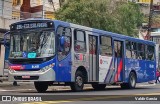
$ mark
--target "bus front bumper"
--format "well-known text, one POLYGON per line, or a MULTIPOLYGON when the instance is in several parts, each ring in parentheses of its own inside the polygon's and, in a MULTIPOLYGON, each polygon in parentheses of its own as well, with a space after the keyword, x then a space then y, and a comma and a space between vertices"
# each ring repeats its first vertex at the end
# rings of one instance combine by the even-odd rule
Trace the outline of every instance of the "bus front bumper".
POLYGON ((55 71, 51 68, 47 69, 49 70, 44 71, 44 72, 40 70, 38 71, 9 71, 8 77, 9 79, 9 81, 55 81, 55 71))

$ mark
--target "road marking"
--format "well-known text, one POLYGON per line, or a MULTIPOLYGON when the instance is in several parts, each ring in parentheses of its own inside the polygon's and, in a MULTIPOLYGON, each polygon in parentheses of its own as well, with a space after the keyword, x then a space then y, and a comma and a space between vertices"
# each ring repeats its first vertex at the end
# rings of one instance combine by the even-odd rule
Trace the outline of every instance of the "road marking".
POLYGON ((160 95, 160 92, 155 92, 157 93, 149 93, 137 94, 133 94, 136 95, 143 95, 141 96, 145 95, 143 96, 148 95, 160 95))
POLYGON ((67 101, 48 101, 36 102, 23 103, 20 104, 53 104, 64 103, 75 102, 73 101, 65 100, 67 101))

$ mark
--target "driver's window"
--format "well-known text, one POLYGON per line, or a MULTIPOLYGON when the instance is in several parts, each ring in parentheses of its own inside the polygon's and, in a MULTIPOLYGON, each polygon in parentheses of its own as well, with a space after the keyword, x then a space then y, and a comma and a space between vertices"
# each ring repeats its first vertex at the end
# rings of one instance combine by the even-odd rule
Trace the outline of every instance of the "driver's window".
POLYGON ((40 45, 39 50, 41 54, 41 56, 45 57, 49 55, 50 56, 52 56, 54 54, 55 50, 55 36, 53 31, 44 31, 40 37, 40 45))
POLYGON ((58 46, 58 60, 62 60, 63 59, 69 54, 71 47, 71 29, 67 27, 65 27, 59 26, 57 29, 58 41, 59 39, 58 46), (62 36, 66 39, 65 40, 64 46, 61 46, 60 43, 60 39, 62 36))

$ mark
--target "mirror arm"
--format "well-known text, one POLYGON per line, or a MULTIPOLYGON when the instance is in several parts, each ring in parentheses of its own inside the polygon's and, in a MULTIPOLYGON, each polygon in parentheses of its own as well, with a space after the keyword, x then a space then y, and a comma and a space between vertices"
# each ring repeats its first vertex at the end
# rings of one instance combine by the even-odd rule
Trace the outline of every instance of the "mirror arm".
POLYGON ((9 32, 10 34, 10 31, 9 31, 5 33, 4 36, 4 46, 7 47, 6 44, 6 38, 9 32))

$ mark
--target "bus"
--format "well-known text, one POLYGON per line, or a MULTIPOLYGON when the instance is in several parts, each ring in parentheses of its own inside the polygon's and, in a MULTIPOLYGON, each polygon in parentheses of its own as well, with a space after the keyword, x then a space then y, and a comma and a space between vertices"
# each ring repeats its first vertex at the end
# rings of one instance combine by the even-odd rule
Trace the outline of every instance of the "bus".
POLYGON ((152 32, 150 37, 151 41, 155 42, 156 44, 155 51, 156 49, 156 67, 157 71, 156 74, 157 72, 156 76, 157 74, 156 78, 157 76, 156 82, 159 81, 160 83, 160 32, 152 32))
POLYGON ((147 40, 142 40, 135 38, 119 34, 101 30, 70 23, 57 20, 39 19, 29 19, 14 23, 10 25, 10 32, 4 36, 10 35, 10 52, 8 60, 9 62, 9 81, 29 81, 33 82, 37 92, 46 92, 48 86, 55 85, 69 85, 73 91, 82 91, 85 84, 91 84, 95 90, 101 90, 105 89, 106 85, 120 85, 121 88, 134 89, 137 83, 147 82, 156 79, 155 43, 147 40))

